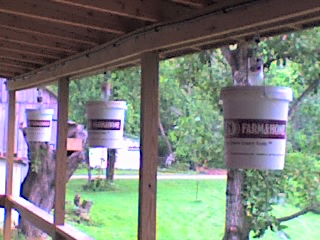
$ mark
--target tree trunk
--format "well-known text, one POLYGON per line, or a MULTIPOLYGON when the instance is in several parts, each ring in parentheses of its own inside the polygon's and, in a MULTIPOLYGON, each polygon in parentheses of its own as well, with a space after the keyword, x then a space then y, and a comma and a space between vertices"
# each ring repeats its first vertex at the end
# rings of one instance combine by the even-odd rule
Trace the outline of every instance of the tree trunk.
POLYGON ((160 114, 159 116, 159 120, 158 118, 159 123, 159 127, 161 136, 162 136, 165 141, 167 147, 168 153, 168 155, 172 154, 173 152, 171 144, 167 136, 166 135, 163 125, 161 121, 160 114))
MULTIPOLYGON (((29 170, 25 179, 21 187, 21 195, 40 208, 48 212, 49 212, 54 208, 55 182, 56 153, 48 143, 32 142, 27 142, 28 148, 29 170)), ((84 151, 80 152, 68 152, 68 159, 67 178, 69 179, 77 168, 79 164, 85 160, 85 156, 84 151)), ((27 238, 28 239, 34 239, 46 236, 42 232, 27 221, 22 218, 20 222, 19 227, 27 238)), ((83 149, 85 149, 87 134, 81 125, 69 124, 68 135, 69 138, 81 138, 83 141, 83 149)), ((25 137, 26 133, 25 129, 21 129, 25 137)))
POLYGON ((107 181, 111 182, 112 184, 114 180, 115 160, 116 162, 116 151, 115 149, 111 149, 107 152, 109 153, 108 160, 107 172, 108 171, 107 177, 107 181))
POLYGON ((245 181, 244 176, 244 172, 240 170, 236 169, 229 169, 227 175, 226 203, 226 220, 224 240, 245 240, 249 239, 249 227, 246 218, 245 210, 243 202, 242 190, 243 190, 245 181))
MULTIPOLYGON (((234 169, 229 169, 227 175, 226 205, 226 222, 225 229, 224 240, 245 240, 249 239, 250 227, 246 219, 244 203, 242 192, 244 188, 245 178, 245 174, 244 170, 234 169)), ((239 44, 236 50, 231 51, 228 47, 221 48, 222 53, 229 64, 231 68, 233 76, 234 85, 248 85, 247 70, 247 56, 248 48, 247 44, 239 44)))

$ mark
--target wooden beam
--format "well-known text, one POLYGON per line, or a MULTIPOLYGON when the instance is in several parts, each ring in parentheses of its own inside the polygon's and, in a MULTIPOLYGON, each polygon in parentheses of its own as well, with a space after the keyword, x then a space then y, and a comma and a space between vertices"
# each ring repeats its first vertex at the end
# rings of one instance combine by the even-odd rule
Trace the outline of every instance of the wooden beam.
POLYGON ((67 150, 68 118, 69 96, 69 78, 64 78, 59 80, 58 93, 58 115, 57 138, 57 151, 56 158, 55 181, 55 186, 54 219, 54 225, 63 225, 65 218, 65 197, 66 193, 67 173, 67 150))
MULTIPOLYGON (((131 30, 136 28, 138 23, 131 20, 126 21, 118 16, 114 16, 98 13, 94 13, 78 8, 76 10, 72 7, 55 3, 48 1, 38 1, 37 3, 24 1, 17 4, 9 0, 3 0, 0 8, 0 12, 14 15, 22 17, 34 19, 44 21, 50 23, 50 22, 68 25, 74 27, 91 29, 103 32, 118 34, 123 34, 127 32, 131 27, 131 30)), ((142 28, 144 24, 140 22, 142 28)))
MULTIPOLYGON (((16 118, 16 91, 8 91, 8 102, 9 100, 8 106, 7 139, 6 172, 6 176, 5 195, 11 197, 13 190, 13 175, 14 155, 15 141, 16 133, 15 135, 16 125, 15 126, 16 118)), ((4 240, 10 240, 12 233, 12 209, 11 205, 6 202, 5 205, 5 210, 4 233, 4 240)))
POLYGON ((159 61, 157 53, 153 52, 154 53, 146 53, 142 56, 141 67, 141 126, 140 124, 141 132, 141 137, 139 182, 139 210, 138 233, 138 240, 156 240, 156 212, 157 190, 157 174, 158 152, 158 130, 159 122, 158 124, 159 110, 159 61))
POLYGON ((15 196, 8 196, 7 199, 8 204, 18 211, 23 218, 27 220, 35 226, 45 232, 49 235, 53 237, 57 233, 64 237, 64 239, 69 240, 92 240, 94 239, 75 228, 67 224, 63 226, 55 226, 53 222, 53 216, 47 212, 39 208, 27 200, 21 197, 15 196))
POLYGON ((101 1, 79 0, 53 0, 53 1, 76 7, 78 7, 93 11, 111 14, 151 22, 158 22, 164 20, 169 20, 175 17, 192 13, 190 9, 186 7, 175 4, 168 1, 148 1, 134 0, 126 1, 122 0, 112 1, 101 1))
MULTIPOLYGON (((265 34, 264 27, 271 24, 276 25, 280 22, 285 21, 289 24, 294 23, 296 18, 303 18, 308 19, 310 15, 320 13, 320 5, 317 1, 309 0, 292 0, 289 5, 287 0, 270 0, 268 1, 259 1, 259 4, 239 6, 235 8, 229 7, 228 9, 224 8, 218 11, 215 7, 213 11, 210 7, 205 8, 205 13, 192 18, 185 19, 185 21, 173 22, 162 25, 151 26, 142 31, 135 32, 108 43, 79 54, 47 66, 38 70, 21 76, 12 81, 8 82, 9 89, 21 89, 29 87, 33 87, 40 84, 48 84, 63 76, 68 76, 90 72, 92 69, 106 66, 110 67, 121 64, 125 65, 128 59, 139 58, 142 53, 152 51, 159 51, 166 48, 177 48, 182 45, 187 44, 193 45, 198 42, 209 40, 214 41, 221 38, 226 35, 230 36, 235 35, 240 31, 243 33, 247 31, 252 32, 253 29, 261 34, 265 34), (211 14, 207 12, 212 10, 211 14), (25 81, 18 79, 25 79, 25 81)), ((226 39, 220 42, 221 46, 231 39, 226 39)), ((318 16, 320 20, 320 14, 318 16)))

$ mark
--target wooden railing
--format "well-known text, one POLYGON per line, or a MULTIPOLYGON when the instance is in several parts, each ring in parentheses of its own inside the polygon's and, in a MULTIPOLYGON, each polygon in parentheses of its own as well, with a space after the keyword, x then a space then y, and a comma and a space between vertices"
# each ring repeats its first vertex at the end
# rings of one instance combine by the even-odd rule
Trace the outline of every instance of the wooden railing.
POLYGON ((36 206, 27 200, 21 197, 12 196, 0 195, 0 206, 3 207, 10 206, 10 208, 17 210, 23 218, 27 220, 35 226, 44 232, 56 239, 75 240, 93 240, 93 238, 73 227, 68 224, 60 225, 55 225, 53 219, 53 215, 52 215, 36 206))

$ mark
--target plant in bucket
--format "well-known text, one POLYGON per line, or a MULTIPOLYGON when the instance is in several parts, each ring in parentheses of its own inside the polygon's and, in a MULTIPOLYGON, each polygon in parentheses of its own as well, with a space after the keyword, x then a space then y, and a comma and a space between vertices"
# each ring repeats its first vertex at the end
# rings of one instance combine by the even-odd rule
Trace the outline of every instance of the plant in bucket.
POLYGON ((54 113, 54 109, 49 109, 43 108, 41 90, 37 89, 38 93, 37 100, 37 102, 39 106, 37 109, 26 109, 26 116, 27 122, 26 137, 28 142, 50 142, 51 138, 52 128, 52 122, 54 113))
POLYGON ((243 169, 276 170, 280 170, 284 168, 285 155, 286 149, 286 128, 288 117, 289 102, 292 101, 293 93, 291 89, 286 87, 268 86, 264 86, 263 69, 263 61, 252 52, 248 56, 247 79, 247 85, 243 86, 232 86, 226 87, 221 90, 221 98, 223 105, 225 140, 225 160, 228 168, 243 169))

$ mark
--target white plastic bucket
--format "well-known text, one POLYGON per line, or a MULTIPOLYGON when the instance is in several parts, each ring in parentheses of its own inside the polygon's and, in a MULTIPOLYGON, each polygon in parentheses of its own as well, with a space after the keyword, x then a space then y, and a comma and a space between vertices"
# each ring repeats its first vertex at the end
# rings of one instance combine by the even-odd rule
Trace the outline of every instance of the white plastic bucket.
POLYGON ((262 86, 235 86, 223 88, 221 92, 221 97, 223 104, 225 139, 225 157, 227 168, 254 169, 259 169, 263 170, 270 169, 283 169, 284 165, 286 148, 286 126, 288 118, 288 106, 293 97, 292 89, 284 87, 262 86))
POLYGON ((123 135, 125 112, 127 106, 125 101, 89 101, 87 104, 88 130, 88 141, 89 147, 104 147, 112 149, 116 149, 123 148, 123 135))
POLYGON ((51 138, 52 128, 52 119, 54 114, 54 110, 52 109, 28 109, 26 110, 27 120, 27 134, 26 136, 28 141, 43 142, 50 142, 51 138))

